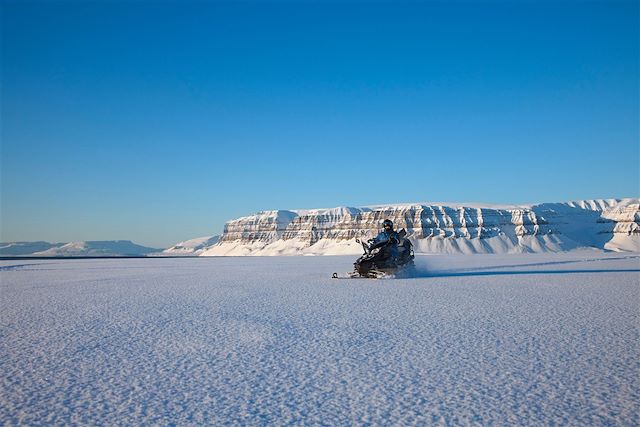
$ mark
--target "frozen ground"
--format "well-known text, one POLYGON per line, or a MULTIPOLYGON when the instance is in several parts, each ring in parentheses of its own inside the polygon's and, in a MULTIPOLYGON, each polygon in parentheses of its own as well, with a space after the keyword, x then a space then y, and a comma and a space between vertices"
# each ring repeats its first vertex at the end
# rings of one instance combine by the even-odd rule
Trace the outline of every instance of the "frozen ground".
POLYGON ((557 254, 449 256, 419 257, 420 277, 400 280, 330 280, 332 271, 349 271, 353 257, 212 258, 89 260, 1 261, 0 420, 3 424, 188 424, 285 425, 290 424, 371 425, 638 425, 640 408, 640 256, 636 254, 607 254, 595 252, 557 254))

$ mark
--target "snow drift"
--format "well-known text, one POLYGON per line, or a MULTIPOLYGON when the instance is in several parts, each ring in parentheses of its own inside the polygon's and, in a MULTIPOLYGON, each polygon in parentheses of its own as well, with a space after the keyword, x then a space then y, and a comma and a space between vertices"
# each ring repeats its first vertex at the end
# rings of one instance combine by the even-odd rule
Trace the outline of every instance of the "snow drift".
POLYGON ((321 255, 358 254, 362 249, 355 239, 373 237, 384 218, 391 218, 398 228, 405 228, 419 253, 508 253, 568 251, 582 246, 617 251, 640 251, 640 200, 636 198, 591 200, 518 206, 502 206, 474 204, 415 204, 286 211, 282 210, 266 211, 229 221, 225 225, 224 232, 217 244, 201 252, 205 256, 288 255, 321 255))

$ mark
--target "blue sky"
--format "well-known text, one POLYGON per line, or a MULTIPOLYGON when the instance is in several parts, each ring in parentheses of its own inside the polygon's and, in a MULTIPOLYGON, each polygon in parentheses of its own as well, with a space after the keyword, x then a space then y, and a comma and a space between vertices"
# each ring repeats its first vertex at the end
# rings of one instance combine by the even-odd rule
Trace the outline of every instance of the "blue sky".
POLYGON ((515 203, 638 196, 640 192, 639 112, 639 2, 498 2, 265 2, 6 2, 2 2, 1 113, 1 240, 42 240, 55 241, 129 239, 150 246, 165 247, 180 240, 221 232, 225 220, 267 209, 293 209, 420 201, 515 203))

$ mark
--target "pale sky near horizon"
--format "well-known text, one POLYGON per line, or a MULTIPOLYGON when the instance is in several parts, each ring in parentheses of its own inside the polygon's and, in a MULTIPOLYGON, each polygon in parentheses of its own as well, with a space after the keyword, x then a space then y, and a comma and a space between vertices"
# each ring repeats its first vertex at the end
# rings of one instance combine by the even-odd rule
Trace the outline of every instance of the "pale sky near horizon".
POLYGON ((165 247, 184 239, 221 233, 224 221, 263 210, 354 206, 436 200, 515 204, 640 196, 639 3, 635 1, 575 1, 553 2, 514 1, 444 2, 341 1, 156 2, 1 1, 0 178, 0 241, 43 240, 55 242, 127 239, 146 246, 165 247))

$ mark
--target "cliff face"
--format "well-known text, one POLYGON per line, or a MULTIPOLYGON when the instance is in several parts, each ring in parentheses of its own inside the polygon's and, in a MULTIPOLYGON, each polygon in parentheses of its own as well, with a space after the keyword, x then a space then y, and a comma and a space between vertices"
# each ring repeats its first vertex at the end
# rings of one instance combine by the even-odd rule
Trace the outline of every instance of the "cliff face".
POLYGON ((347 207, 298 211, 267 211, 227 222, 219 243, 203 253, 203 255, 254 255, 359 253, 361 249, 354 239, 372 237, 379 230, 381 222, 386 218, 392 219, 397 228, 405 228, 414 243, 417 252, 434 253, 489 253, 562 251, 584 246, 616 250, 640 251, 640 199, 608 199, 561 203, 553 203, 516 207, 490 207, 475 205, 460 206, 432 204, 399 205, 357 208, 347 207))

